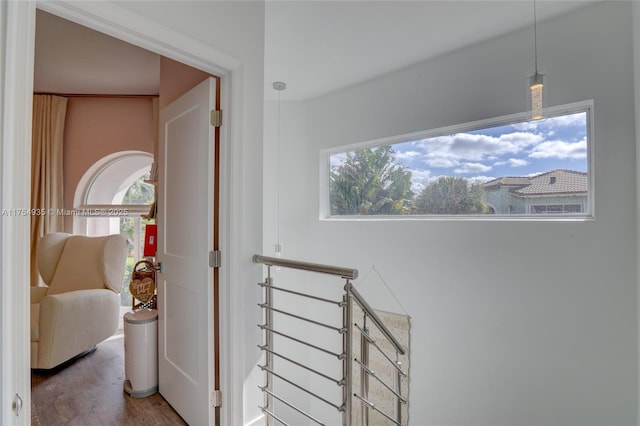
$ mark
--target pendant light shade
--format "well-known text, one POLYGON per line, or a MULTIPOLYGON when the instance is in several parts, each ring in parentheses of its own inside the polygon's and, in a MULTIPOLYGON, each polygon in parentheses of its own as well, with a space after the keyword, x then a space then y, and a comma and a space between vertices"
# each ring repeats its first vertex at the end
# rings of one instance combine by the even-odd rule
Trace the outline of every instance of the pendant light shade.
POLYGON ((544 75, 537 72, 529 78, 529 95, 530 117, 531 120, 539 120, 544 118, 544 75))
POLYGON ((528 78, 528 102, 529 120, 539 120, 544 119, 545 97, 544 78, 544 74, 540 73, 538 67, 537 31, 537 21, 536 0, 534 0, 533 3, 534 27, 534 64, 535 70, 533 75, 528 78))

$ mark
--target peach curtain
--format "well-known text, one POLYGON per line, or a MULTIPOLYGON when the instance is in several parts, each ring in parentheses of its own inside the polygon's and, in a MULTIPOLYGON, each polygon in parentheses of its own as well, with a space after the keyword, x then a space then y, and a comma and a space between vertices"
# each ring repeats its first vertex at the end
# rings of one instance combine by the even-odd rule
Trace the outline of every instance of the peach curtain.
POLYGON ((33 101, 31 191, 31 285, 35 286, 41 283, 35 260, 35 256, 40 238, 46 233, 64 231, 64 216, 56 214, 57 210, 63 208, 63 136, 67 105, 67 98, 51 95, 34 95, 33 101))

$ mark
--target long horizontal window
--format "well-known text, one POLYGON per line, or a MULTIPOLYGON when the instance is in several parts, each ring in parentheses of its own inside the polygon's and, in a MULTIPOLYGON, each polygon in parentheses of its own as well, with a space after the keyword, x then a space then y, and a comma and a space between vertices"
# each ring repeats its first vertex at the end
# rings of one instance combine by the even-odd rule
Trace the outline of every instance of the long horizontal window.
POLYGON ((401 216, 524 216, 557 215, 583 217, 591 215, 590 157, 592 109, 590 103, 581 103, 554 109, 544 120, 526 121, 522 115, 507 117, 405 136, 353 148, 345 148, 326 153, 328 172, 328 191, 324 217, 401 216))
POLYGON ((555 205, 531 205, 531 214, 562 214, 567 213, 571 214, 583 212, 583 205, 579 204, 559 204, 555 205))

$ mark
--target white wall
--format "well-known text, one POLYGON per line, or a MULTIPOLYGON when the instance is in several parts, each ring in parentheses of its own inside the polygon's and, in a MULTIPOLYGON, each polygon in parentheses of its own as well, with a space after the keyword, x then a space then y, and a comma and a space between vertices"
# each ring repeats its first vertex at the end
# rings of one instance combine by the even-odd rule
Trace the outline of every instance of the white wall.
MULTIPOLYGON (((635 109, 637 112, 640 107, 640 5, 635 1, 632 6, 633 28, 633 48, 634 70, 634 87, 635 109)), ((640 189, 638 183, 640 179, 640 171, 636 169, 636 220, 640 222, 640 197, 638 196, 640 189)), ((640 164, 640 152, 638 146, 640 135, 640 120, 636 120, 635 126, 636 136, 636 164, 640 164)), ((640 423, 640 393, 639 391, 637 404, 638 414, 638 420, 640 423)), ((636 230, 636 246, 640 240, 640 226, 636 230)), ((636 269, 636 279, 638 283, 638 287, 640 290, 640 278, 636 269)), ((638 251, 636 265, 640 262, 640 251, 638 251)), ((640 305, 640 293, 639 296, 639 307, 640 305)), ((638 344, 640 345, 640 338, 638 344)))
MULTIPOLYGON (((530 29, 489 41, 306 103, 283 103, 281 181, 282 239, 287 257, 359 268, 362 276, 374 265, 412 318, 410 423, 417 425, 636 425, 638 398, 638 337, 636 265, 636 183, 631 2, 603 2, 538 25, 540 60, 548 75, 549 106, 594 99, 595 220, 575 222, 494 221, 323 221, 318 219, 319 153, 321 149, 519 112, 524 109, 527 72, 532 69, 530 29)), ((275 200, 273 171, 265 165, 265 253, 273 253, 275 200)), ((275 143, 267 113, 265 164, 275 143)), ((359 288, 367 294, 367 281, 359 288)))

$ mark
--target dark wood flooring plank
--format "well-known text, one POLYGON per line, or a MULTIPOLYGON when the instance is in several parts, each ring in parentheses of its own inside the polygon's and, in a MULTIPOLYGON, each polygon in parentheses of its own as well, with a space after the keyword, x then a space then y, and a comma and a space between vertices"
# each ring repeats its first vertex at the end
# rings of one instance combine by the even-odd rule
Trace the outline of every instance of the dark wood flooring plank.
POLYGON ((118 426, 127 425, 144 426, 187 425, 182 419, 158 393, 145 398, 132 398, 123 391, 124 373, 124 359, 123 336, 121 335, 99 344, 96 351, 71 363, 63 368, 51 371, 32 370, 32 400, 40 426, 76 425, 80 426, 93 425, 118 426))

